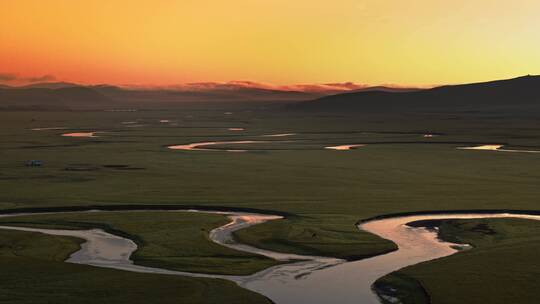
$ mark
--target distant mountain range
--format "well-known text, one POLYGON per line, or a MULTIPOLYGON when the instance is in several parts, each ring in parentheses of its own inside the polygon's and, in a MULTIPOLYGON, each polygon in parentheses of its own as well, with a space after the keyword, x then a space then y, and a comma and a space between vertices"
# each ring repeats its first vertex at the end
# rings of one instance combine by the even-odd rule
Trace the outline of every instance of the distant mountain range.
MULTIPOLYGON (((373 87, 369 87, 358 89, 347 93, 360 92, 371 92, 375 91, 384 92, 392 92, 394 93, 411 92, 423 90, 420 88, 395 87, 381 86, 371 86, 373 87)), ((334 95, 336 94, 331 94, 334 95)))
POLYGON ((136 103, 145 103, 149 102, 164 103, 195 102, 220 102, 271 101, 298 101, 314 99, 324 95, 297 91, 287 91, 258 88, 241 87, 228 89, 218 88, 195 90, 163 89, 136 89, 107 86, 97 86, 92 88, 104 95, 116 101, 136 103))
POLYGON ((58 89, 76 87, 84 87, 82 86, 74 83, 64 82, 42 82, 38 83, 35 83, 18 87, 15 88, 24 89, 34 89, 38 88, 45 89, 58 89))
POLYGON ((439 110, 470 110, 492 108, 490 109, 511 108, 527 108, 540 107, 540 76, 525 76, 512 79, 470 84, 435 87, 430 89, 394 91, 386 90, 363 90, 355 92, 333 95, 295 104, 289 107, 298 110, 328 112, 361 112, 439 110))
POLYGON ((156 105, 177 104, 183 102, 232 102, 255 101, 278 101, 292 103, 287 107, 294 110, 324 112, 344 112, 351 113, 362 112, 419 111, 474 110, 518 108, 523 109, 540 109, 540 76, 525 76, 512 79, 470 84, 437 87, 429 89, 399 88, 381 86, 364 88, 352 83, 298 86, 288 87, 267 87, 248 82, 214 83, 200 83, 174 88, 129 88, 107 85, 82 86, 74 83, 62 82, 37 83, 20 87, 0 86, 0 109, 89 109, 135 105, 156 105), (348 93, 329 95, 347 89, 348 93), (302 88, 308 91, 289 90, 290 88, 302 88))
POLYGON ((164 104, 186 102, 226 102, 259 101, 295 101, 308 100, 324 96, 321 92, 306 92, 235 85, 203 87, 175 88, 129 88, 107 85, 100 85, 86 86, 65 82, 47 82, 15 87, 0 84, 0 108, 18 109, 33 108, 71 109, 90 108, 101 108, 107 105, 111 107, 124 105, 143 104, 164 104))
POLYGON ((73 86, 71 87, 61 87, 53 89, 49 88, 0 88, 0 109, 13 109, 17 110, 32 109, 75 109, 80 109, 93 108, 106 105, 110 103, 110 99, 93 89, 79 86, 73 86))

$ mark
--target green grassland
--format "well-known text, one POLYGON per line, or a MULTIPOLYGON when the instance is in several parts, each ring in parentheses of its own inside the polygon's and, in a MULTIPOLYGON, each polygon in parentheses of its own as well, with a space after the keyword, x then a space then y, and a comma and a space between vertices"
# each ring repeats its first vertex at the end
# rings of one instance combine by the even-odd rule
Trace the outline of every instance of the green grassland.
POLYGON ((132 257, 136 264, 146 266, 164 268, 174 270, 204 273, 244 275, 250 274, 276 264, 275 260, 226 248, 210 241, 208 237, 209 231, 216 227, 223 225, 229 222, 224 216, 216 215, 176 212, 108 212, 106 213, 46 215, 29 216, 1 219, 0 224, 7 225, 60 229, 80 229, 101 228, 112 233, 123 234, 137 243, 139 248, 132 257))
MULTIPOLYGON (((288 212, 297 216, 256 226, 236 233, 242 242, 273 250, 349 258, 358 258, 382 253, 395 248, 392 243, 358 230, 355 225, 358 220, 382 214, 426 210, 480 209, 539 209, 540 154, 456 150, 458 146, 504 143, 515 149, 540 150, 540 132, 537 118, 473 113, 415 113, 391 116, 363 115, 353 117, 339 116, 309 116, 258 109, 254 106, 232 108, 216 106, 203 109, 193 108, 128 112, 0 112, 0 208, 122 204, 162 204, 246 207, 288 212), (168 145, 221 140, 261 140, 265 143, 227 146, 231 148, 246 149, 248 153, 230 153, 222 151, 175 151, 167 149, 168 145), (86 131, 102 131, 97 138, 61 138, 62 130, 31 131, 39 127, 67 127, 65 132, 86 131), (368 143, 365 147, 349 151, 324 150, 325 145, 368 143), (30 159, 44 160, 44 166, 35 168, 23 165, 30 159), (298 133, 294 136, 281 138, 260 137, 279 133, 298 133), (442 136, 426 139, 421 135, 435 132, 442 136), (246 128, 241 132, 231 132, 227 128, 246 128), (135 128, 121 122, 137 121, 135 128), (174 124, 160 123, 160 118, 171 120, 174 124)), ((195 257, 161 258, 166 249, 154 247, 159 258, 146 260, 138 253, 139 261, 180 269, 191 267, 216 271, 216 264, 224 265, 219 271, 235 273, 247 272, 269 265, 264 259, 247 255, 242 267, 226 258, 194 263, 195 257)), ((143 235, 155 242, 172 244, 174 240, 159 230, 142 232, 137 225, 110 218, 95 220, 79 218, 72 221, 110 225, 131 235, 143 235)), ((214 219, 200 219, 196 229, 208 229, 220 223, 214 219)), ((176 222, 167 220, 160 229, 182 229, 176 222)), ((206 253, 212 257, 228 250, 214 248, 206 253)), ((199 231, 197 240, 180 239, 204 247, 198 240, 204 240, 199 231)), ((243 256, 229 251, 225 256, 243 256)), ((188 247, 178 243, 174 250, 188 247)))
POLYGON ((0 267, 2 271, 0 278, 0 303, 148 303, 216 303, 220 302, 235 303, 270 303, 267 299, 257 294, 238 287, 233 283, 221 280, 190 278, 175 276, 133 273, 66 263, 62 262, 69 254, 78 249, 78 240, 70 238, 43 235, 34 233, 11 231, 0 231, 0 267))

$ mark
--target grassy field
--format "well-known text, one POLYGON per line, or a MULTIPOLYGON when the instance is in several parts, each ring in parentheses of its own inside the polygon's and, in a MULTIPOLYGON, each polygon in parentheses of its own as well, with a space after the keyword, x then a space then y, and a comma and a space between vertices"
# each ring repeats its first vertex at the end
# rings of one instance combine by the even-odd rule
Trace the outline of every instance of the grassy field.
POLYGON ((425 303, 415 300, 423 296, 418 288, 414 288, 415 281, 420 283, 429 295, 432 303, 450 304, 455 303, 537 303, 535 292, 539 285, 540 265, 535 262, 540 252, 540 222, 520 219, 491 219, 489 220, 455 220, 445 221, 440 230, 440 234, 443 239, 448 241, 471 244, 474 248, 450 257, 424 263, 403 269, 378 281, 408 292, 401 295, 404 299, 403 303, 425 303))
POLYGON ((79 241, 71 238, 49 236, 32 233, 9 231, 0 231, 0 265, 2 272, 0 279, 0 303, 110 303, 216 303, 224 301, 230 303, 270 303, 266 298, 238 287, 233 283, 221 280, 187 278, 174 276, 132 273, 72 264, 62 262, 69 254, 78 249, 79 241))
MULTIPOLYGON (((228 108, 216 106, 205 110, 195 108, 130 112, 0 112, 0 146, 0 209, 98 204, 165 204, 246 207, 289 212, 297 216, 240 231, 235 235, 244 242, 273 250, 351 258, 369 256, 391 250, 394 244, 357 230, 355 224, 359 219, 390 213, 427 210, 476 209, 538 209, 540 154, 456 150, 460 146, 503 143, 517 149, 540 150, 540 131, 535 117, 512 117, 473 113, 429 113, 384 117, 369 115, 353 117, 329 116, 308 116, 249 108, 228 108), (233 146, 250 151, 246 153, 231 153, 220 151, 172 151, 165 146, 218 140, 264 140, 265 143, 233 146), (349 151, 333 151, 322 149, 326 146, 367 142, 365 147, 349 151), (60 137, 61 132, 100 131, 97 138, 76 138, 60 137), (36 158, 45 162, 43 167, 25 167, 25 161, 36 158), (278 133, 298 133, 289 137, 261 137, 278 133), (31 128, 63 127, 68 129, 35 131, 31 128), (442 136, 424 139, 426 133, 436 133, 442 136), (227 130, 238 127, 247 129, 239 132, 227 130)), ((246 272, 269 264, 251 256, 242 265, 217 259, 198 264, 187 258, 143 260, 139 252, 140 261, 173 267, 213 267, 217 263, 223 272, 246 272)), ((99 224, 108 224, 133 235, 144 234, 133 224, 121 223, 114 219, 100 219, 99 224)), ((145 236, 165 243, 173 241, 159 232, 146 231, 145 236)), ((174 221, 165 221, 162 229, 185 229, 174 221)), ((199 227, 209 228, 216 222, 201 220, 199 227)), ((167 252, 160 247, 158 255, 167 252)))
POLYGON ((250 274, 276 264, 274 260, 226 248, 214 243, 208 239, 208 232, 214 228, 230 222, 224 216, 181 212, 111 212, 109 213, 46 215, 0 219, 0 223, 7 225, 60 229, 80 229, 101 228, 112 233, 123 234, 137 243, 140 249, 136 251, 132 258, 136 264, 167 269, 203 273, 245 275, 250 274))

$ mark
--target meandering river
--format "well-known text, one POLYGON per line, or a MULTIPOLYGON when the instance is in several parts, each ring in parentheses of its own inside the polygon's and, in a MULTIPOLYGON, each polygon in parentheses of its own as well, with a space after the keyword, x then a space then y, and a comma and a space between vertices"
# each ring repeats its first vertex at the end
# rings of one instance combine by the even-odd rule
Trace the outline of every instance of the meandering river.
POLYGON ((264 141, 259 141, 245 140, 243 141, 227 141, 207 142, 193 143, 181 145, 168 146, 169 149, 177 150, 196 151, 215 151, 238 152, 246 152, 246 150, 240 149, 221 149, 203 148, 205 147, 217 145, 228 145, 245 144, 264 143, 264 141))
POLYGON ((483 145, 471 147, 458 147, 458 149, 463 150, 476 150, 493 151, 504 152, 525 153, 540 153, 540 151, 538 150, 527 150, 507 149, 503 149, 504 145, 497 144, 494 144, 490 145, 483 145))
POLYGON ((94 135, 98 132, 77 132, 73 133, 65 133, 60 136, 67 137, 77 137, 90 138, 99 137, 96 135, 94 135))
MULTIPOLYGON (((278 265, 248 276, 234 276, 190 273, 136 265, 129 258, 137 250, 137 246, 132 240, 108 233, 99 229, 77 230, 44 229, 8 226, 0 226, 1 229, 35 232, 53 235, 77 237, 85 240, 79 251, 72 254, 66 262, 118 269, 136 272, 225 279, 235 282, 240 286, 264 295, 279 304, 308 303, 313 304, 332 303, 349 304, 356 303, 371 304, 380 303, 378 296, 372 290, 372 285, 378 278, 404 267, 454 254, 460 251, 455 247, 460 245, 439 240, 435 231, 419 227, 409 227, 408 223, 423 220, 447 219, 502 218, 521 218, 540 221, 540 215, 496 213, 429 214, 392 217, 367 221, 358 225, 359 229, 372 233, 397 244, 398 250, 390 253, 352 262, 327 257, 307 256, 270 251, 239 243, 234 240, 233 235, 234 231, 269 221, 282 219, 282 216, 237 212, 220 212, 193 210, 179 210, 167 212, 197 212, 219 214, 229 217, 230 223, 211 231, 209 236, 212 241, 233 249, 262 255, 281 261, 291 261, 291 263, 278 265)), ((2 214, 0 217, 47 214, 51 213, 2 214)), ((129 212, 144 212, 144 210, 133 210, 129 212)))
POLYGON ((326 149, 331 150, 345 151, 348 150, 356 149, 356 148, 365 146, 365 144, 349 144, 347 145, 330 146, 324 148, 326 149))

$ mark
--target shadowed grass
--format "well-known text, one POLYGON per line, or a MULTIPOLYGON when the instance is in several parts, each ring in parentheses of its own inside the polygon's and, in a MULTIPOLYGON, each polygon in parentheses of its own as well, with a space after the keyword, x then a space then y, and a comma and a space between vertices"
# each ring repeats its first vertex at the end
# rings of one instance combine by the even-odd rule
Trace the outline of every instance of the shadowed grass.
POLYGON ((30 227, 66 229, 82 229, 101 228, 110 232, 130 238, 138 244, 139 248, 132 257, 136 264, 141 265, 183 271, 202 273, 247 275, 277 264, 274 260, 264 257, 230 249, 215 243, 208 239, 208 233, 213 229, 230 222, 226 217, 219 215, 179 212, 105 212, 107 213, 41 215, 1 219, 0 223, 30 227))
POLYGON ((267 249, 306 255, 331 256, 350 260, 359 259, 395 250, 396 246, 390 242, 381 242, 379 237, 369 234, 362 234, 355 225, 347 221, 340 221, 330 216, 318 215, 318 220, 307 218, 296 218, 269 222, 243 230, 236 231, 234 235, 240 242, 267 249), (320 218, 324 218, 323 223, 315 224, 320 218))
POLYGON ((267 299, 257 294, 238 287, 233 283, 221 280, 203 279, 161 275, 133 273, 60 262, 78 248, 79 241, 70 238, 15 231, 0 231, 0 268, 2 272, 0 279, 0 302, 21 304, 70 303, 119 303, 123 304, 144 303, 216 303, 224 301, 228 303, 271 303, 267 299))
MULTIPOLYGON (((464 151, 454 149, 467 143, 507 144, 511 147, 527 147, 534 150, 540 147, 540 135, 537 118, 524 113, 521 117, 488 112, 421 113, 345 116, 336 114, 315 116, 254 110, 254 106, 231 109, 221 105, 203 107, 129 112, 0 112, 0 208, 60 206, 81 206, 97 204, 171 204, 247 207, 296 213, 298 218, 268 223, 238 232, 236 236, 244 242, 273 250, 351 258, 373 255, 394 248, 391 243, 357 230, 355 223, 360 219, 382 214, 426 210, 479 209, 538 209, 540 170, 540 155, 481 151, 464 151), (296 141, 244 146, 251 149, 275 148, 279 150, 242 153, 173 151, 165 148, 169 145, 221 140, 262 140, 261 134, 298 133, 285 139, 296 141), (60 133, 87 130, 109 131, 96 139, 61 138, 60 133), (352 151, 325 151, 324 146, 357 143, 374 143, 352 151), (75 164, 83 164, 100 170, 90 171, 64 170, 75 164), (43 160, 44 167, 28 168, 23 165, 30 159, 43 160), (118 164, 146 170, 121 170, 105 167, 118 164), (37 127, 67 127, 68 130, 30 131, 37 127), (232 134, 226 128, 240 126, 246 129, 242 134, 232 134), (121 124, 126 121, 137 121, 142 127, 130 128, 121 124), (421 138, 423 133, 438 133, 442 136, 428 139, 421 138), (159 123, 160 118, 175 121, 177 126, 159 123), (222 115, 229 110, 234 115, 222 115)), ((146 257, 146 263, 160 263, 217 271, 215 265, 223 265, 224 271, 245 271, 261 261, 241 263, 241 267, 228 258, 221 260, 215 254, 186 257, 166 257, 170 248, 157 248, 146 257)), ((530 282, 538 284, 535 267, 519 269, 530 278, 530 282)), ((167 238, 167 228, 155 233, 156 239, 167 238)), ((506 257, 505 264, 519 266, 520 262, 506 257)), ((194 232, 201 244, 208 241, 194 232)), ((482 274, 486 266, 473 270, 482 274)), ((463 259, 456 267, 470 263, 463 259)), ((480 277, 471 271, 470 279, 480 277)), ((521 275, 509 271, 510 277, 521 275)), ((446 272, 437 272, 437 276, 444 276, 446 272)), ((434 274, 431 278, 440 281, 434 274)))

